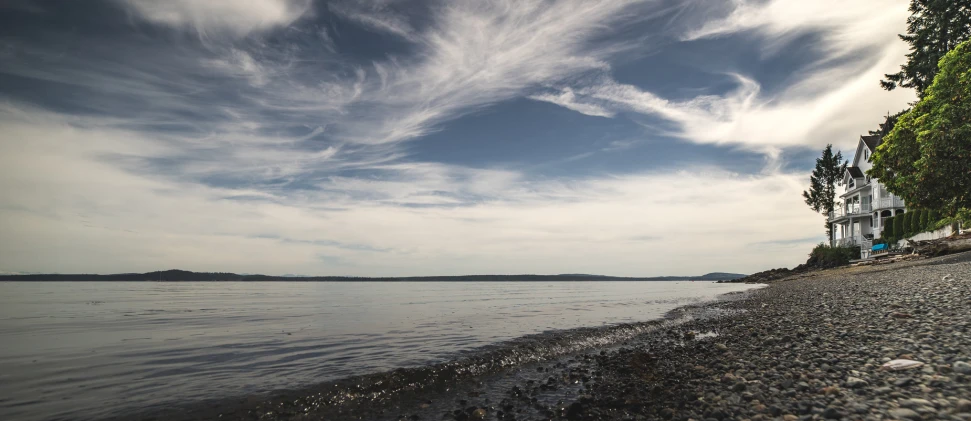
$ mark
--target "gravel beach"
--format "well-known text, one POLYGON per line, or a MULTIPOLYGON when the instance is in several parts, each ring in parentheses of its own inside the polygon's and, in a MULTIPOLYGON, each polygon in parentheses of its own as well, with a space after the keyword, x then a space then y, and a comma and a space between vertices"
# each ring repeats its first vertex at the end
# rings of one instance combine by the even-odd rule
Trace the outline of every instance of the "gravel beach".
POLYGON ((135 417, 139 419, 196 419, 523 420, 557 419, 578 420, 806 420, 829 419, 872 420, 971 420, 971 253, 878 266, 846 268, 808 273, 714 303, 678 309, 666 320, 625 328, 637 334, 618 335, 620 342, 497 370, 467 370, 456 376, 436 376, 447 369, 442 367, 416 375, 408 371, 351 379, 343 383, 200 408, 135 417), (899 358, 923 363, 905 370, 887 370, 881 366, 899 358))
POLYGON ((610 353, 597 362, 603 378, 589 390, 588 396, 569 406, 574 419, 627 419, 726 420, 894 419, 901 420, 932 419, 971 420, 971 262, 971 255, 964 254, 882 267, 851 268, 820 272, 777 282, 743 300, 712 305, 737 311, 731 316, 688 323, 649 342, 610 353), (907 359, 924 363, 919 367, 896 371, 880 368, 893 359, 907 359), (717 336, 700 340, 691 338, 691 332, 714 332, 717 336))

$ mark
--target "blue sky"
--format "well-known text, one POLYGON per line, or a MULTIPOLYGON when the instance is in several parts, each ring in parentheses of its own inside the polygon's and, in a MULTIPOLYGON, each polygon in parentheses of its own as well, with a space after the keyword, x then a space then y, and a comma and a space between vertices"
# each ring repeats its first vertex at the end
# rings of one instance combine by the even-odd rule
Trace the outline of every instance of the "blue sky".
POLYGON ((165 269, 333 275, 437 275, 491 273, 593 273, 625 276, 746 272, 801 263, 812 245, 824 239, 822 218, 804 206, 800 196, 818 151, 828 142, 852 154, 859 136, 915 98, 911 90, 881 91, 878 80, 901 65, 908 47, 895 36, 905 30, 906 1, 686 0, 462 0, 442 1, 176 0, 44 1, 18 0, 0 6, 0 271, 108 273, 165 269))

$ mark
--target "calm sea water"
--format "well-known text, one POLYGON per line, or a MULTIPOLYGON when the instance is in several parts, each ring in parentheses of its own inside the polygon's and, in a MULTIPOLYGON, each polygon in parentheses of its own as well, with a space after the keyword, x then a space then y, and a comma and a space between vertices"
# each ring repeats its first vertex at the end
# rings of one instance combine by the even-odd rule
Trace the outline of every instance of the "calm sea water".
POLYGON ((213 398, 227 397, 309 385, 348 376, 440 362, 487 345, 545 331, 651 320, 678 306, 714 299, 717 295, 747 289, 747 285, 695 282, 343 283, 283 282, 261 283, 56 283, 0 282, 0 420, 89 419, 213 398))

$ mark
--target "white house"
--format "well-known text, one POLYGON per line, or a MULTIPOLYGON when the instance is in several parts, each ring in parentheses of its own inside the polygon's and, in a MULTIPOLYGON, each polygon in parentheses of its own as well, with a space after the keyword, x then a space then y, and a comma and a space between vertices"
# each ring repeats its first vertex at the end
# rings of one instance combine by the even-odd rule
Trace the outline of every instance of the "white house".
POLYGON ((829 221, 833 228, 832 245, 860 245, 866 252, 871 248, 873 239, 882 235, 884 219, 907 212, 903 200, 888 192, 885 187, 876 179, 872 179, 865 173, 872 167, 871 155, 882 140, 879 136, 861 136, 854 158, 846 170, 843 181, 845 191, 840 196, 841 206, 829 214, 829 221))

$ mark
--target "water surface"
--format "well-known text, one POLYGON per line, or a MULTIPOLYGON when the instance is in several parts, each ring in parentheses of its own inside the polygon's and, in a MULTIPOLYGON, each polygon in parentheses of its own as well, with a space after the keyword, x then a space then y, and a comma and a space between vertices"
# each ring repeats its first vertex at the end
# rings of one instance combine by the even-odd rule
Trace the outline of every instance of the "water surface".
POLYGON ((749 285, 702 282, 384 282, 380 283, 262 282, 167 283, 163 282, 0 282, 0 420, 23 420, 96 418, 214 398, 229 397, 304 386, 338 378, 445 361, 487 345, 546 331, 651 320, 678 306, 714 299, 717 295, 747 289, 749 285))

